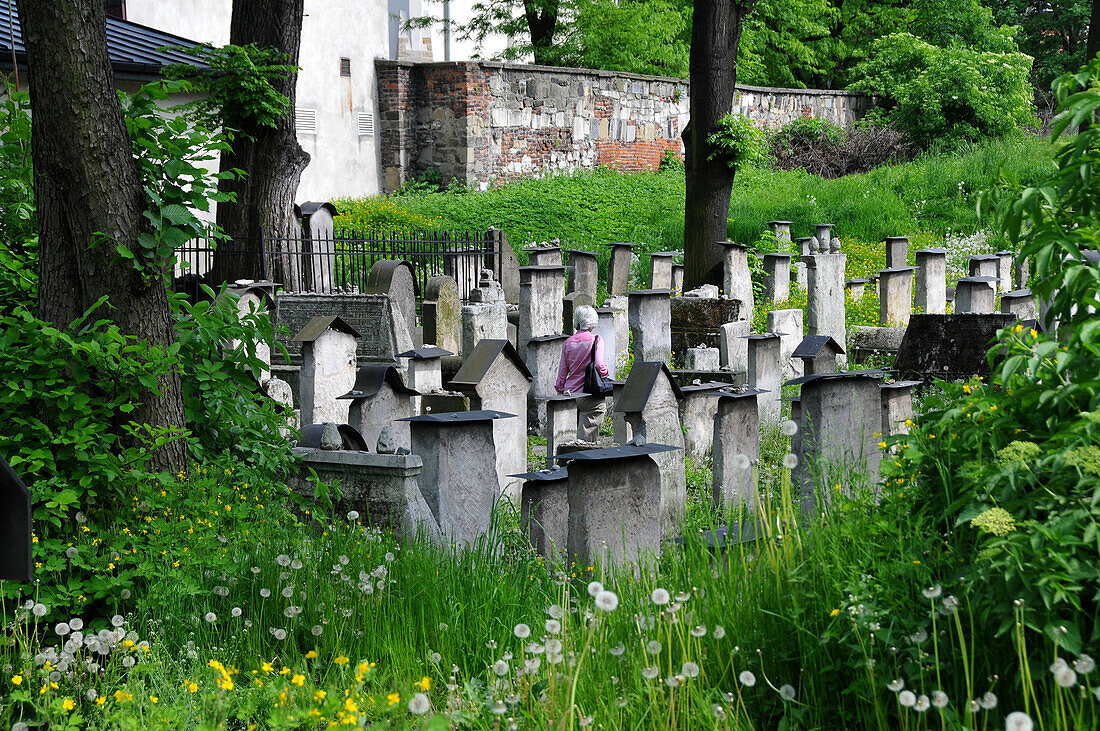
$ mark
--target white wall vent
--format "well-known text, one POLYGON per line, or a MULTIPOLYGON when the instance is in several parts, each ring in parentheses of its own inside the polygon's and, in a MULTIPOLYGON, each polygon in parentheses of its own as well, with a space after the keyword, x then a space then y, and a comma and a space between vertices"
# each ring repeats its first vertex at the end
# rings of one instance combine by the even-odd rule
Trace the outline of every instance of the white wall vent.
POLYGON ((317 111, 314 109, 305 109, 295 108, 295 127, 297 134, 317 134, 317 111))
POLYGON ((373 113, 358 113, 358 134, 361 136, 374 136, 375 132, 374 125, 374 117, 373 113))

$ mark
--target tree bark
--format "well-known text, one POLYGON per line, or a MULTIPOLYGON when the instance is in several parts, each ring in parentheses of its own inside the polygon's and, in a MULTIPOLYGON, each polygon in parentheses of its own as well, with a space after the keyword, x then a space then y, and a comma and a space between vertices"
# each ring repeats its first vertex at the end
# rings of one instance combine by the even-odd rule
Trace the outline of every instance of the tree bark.
POLYGON ((553 47, 554 37, 556 30, 558 11, 558 0, 524 0, 524 10, 531 36, 533 56, 536 64, 545 65, 556 65, 554 56, 550 52, 553 47))
POLYGON ((685 268, 684 290, 704 284, 721 284, 723 250, 719 243, 727 238, 727 225, 732 185, 735 173, 722 159, 709 160, 710 146, 705 140, 715 130, 718 120, 731 112, 736 79, 736 60, 743 19, 755 0, 697 0, 694 5, 689 63, 690 83, 689 122, 684 131, 686 183, 684 244, 685 268))
MULTIPOLYGON (((94 315, 112 320, 124 334, 156 346, 169 346, 175 339, 163 278, 158 273, 144 274, 116 255, 118 243, 138 252, 137 235, 143 230, 143 190, 115 89, 106 44, 103 0, 69 0, 65 2, 18 1, 18 9, 28 58, 32 124, 33 175, 39 235, 39 316, 64 329, 104 295, 109 304, 94 315)), ((175 370, 160 380, 159 393, 150 392, 126 420, 158 427, 183 428, 185 421, 179 372, 175 370)), ((187 441, 178 440, 153 452, 151 468, 175 472, 187 469, 187 441)))
MULTIPOLYGON (((273 83, 274 88, 289 99, 290 112, 273 127, 256 125, 235 132, 231 151, 223 152, 220 165, 222 172, 238 169, 246 173, 242 178, 220 180, 219 190, 236 194, 236 201, 218 203, 217 224, 234 240, 221 246, 245 254, 231 255, 224 251, 216 252, 211 279, 214 284, 242 278, 257 279, 264 277, 285 280, 292 268, 277 253, 287 249, 285 240, 297 237, 297 225, 293 211, 294 199, 301 175, 311 158, 297 142, 294 114, 297 72, 273 83), (261 234, 265 241, 261 251, 261 234)), ((276 49, 287 56, 286 64, 296 66, 298 62, 304 0, 234 0, 231 19, 230 42, 234 45, 276 49)))

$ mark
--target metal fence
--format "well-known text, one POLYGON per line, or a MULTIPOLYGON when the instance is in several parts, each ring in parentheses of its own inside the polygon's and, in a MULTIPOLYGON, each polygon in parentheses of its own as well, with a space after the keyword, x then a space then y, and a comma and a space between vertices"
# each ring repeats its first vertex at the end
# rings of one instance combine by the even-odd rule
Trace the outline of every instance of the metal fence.
POLYGON ((442 274, 453 277, 458 285, 460 298, 465 301, 477 286, 480 269, 488 268, 500 273, 502 264, 501 252, 491 231, 478 233, 441 231, 389 233, 342 231, 329 238, 286 238, 265 236, 249 239, 238 237, 219 242, 196 241, 176 251, 176 272, 200 275, 211 285, 221 285, 219 272, 251 272, 248 278, 277 281, 285 291, 320 293, 365 291, 371 266, 377 261, 387 259, 407 260, 412 264, 419 292, 423 293, 430 278, 442 274))

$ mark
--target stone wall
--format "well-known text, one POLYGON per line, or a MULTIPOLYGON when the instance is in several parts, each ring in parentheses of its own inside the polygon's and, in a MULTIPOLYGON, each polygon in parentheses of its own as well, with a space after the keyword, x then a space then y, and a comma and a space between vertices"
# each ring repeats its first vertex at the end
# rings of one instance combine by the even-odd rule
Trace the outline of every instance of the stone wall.
MULTIPOLYGON (((607 165, 625 171, 655 170, 667 150, 683 158, 682 132, 688 120, 688 83, 684 80, 591 70, 555 68, 480 61, 428 63, 376 60, 383 189, 387 193, 430 170, 439 172, 447 182, 453 179, 486 188, 493 182, 607 165)), ((739 86, 732 109, 773 130, 798 117, 819 117, 847 126, 859 118, 873 103, 868 96, 854 92, 786 89, 739 86)))

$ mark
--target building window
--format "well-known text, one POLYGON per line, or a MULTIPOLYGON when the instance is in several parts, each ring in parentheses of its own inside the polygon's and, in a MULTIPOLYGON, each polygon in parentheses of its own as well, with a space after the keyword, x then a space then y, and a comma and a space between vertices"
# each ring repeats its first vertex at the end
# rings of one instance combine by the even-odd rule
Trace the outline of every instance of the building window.
POLYGON ((122 19, 126 19, 126 13, 125 0, 105 0, 104 4, 106 15, 122 19))
POLYGON ((374 136, 374 117, 372 113, 358 113, 358 134, 361 136, 374 136))
POLYGON ((340 58, 340 77, 351 77, 351 62, 350 58, 340 58))
POLYGON ((317 134, 317 111, 314 109, 295 109, 295 128, 297 134, 317 134))

